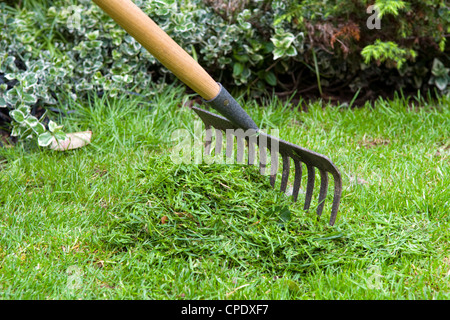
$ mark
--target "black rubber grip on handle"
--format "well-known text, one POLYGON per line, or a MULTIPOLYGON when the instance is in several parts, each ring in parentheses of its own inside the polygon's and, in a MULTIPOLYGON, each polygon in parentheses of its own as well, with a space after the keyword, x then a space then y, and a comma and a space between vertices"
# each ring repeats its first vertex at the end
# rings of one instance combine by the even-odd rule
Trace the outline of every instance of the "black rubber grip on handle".
POLYGON ((238 103, 222 85, 219 82, 220 90, 216 97, 210 100, 204 101, 209 105, 215 109, 235 125, 245 130, 252 129, 258 131, 259 129, 255 122, 252 119, 243 109, 238 103))

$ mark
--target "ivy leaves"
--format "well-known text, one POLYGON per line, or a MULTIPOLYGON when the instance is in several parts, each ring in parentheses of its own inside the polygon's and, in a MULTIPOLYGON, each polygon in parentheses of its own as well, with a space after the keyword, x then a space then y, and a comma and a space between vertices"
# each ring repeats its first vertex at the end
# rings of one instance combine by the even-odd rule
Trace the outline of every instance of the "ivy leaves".
POLYGON ((275 34, 271 39, 274 46, 273 55, 273 59, 276 60, 285 57, 291 57, 297 55, 297 51, 294 45, 294 41, 296 40, 296 36, 289 32, 280 31, 278 28, 275 34))
POLYGON ((16 109, 11 110, 9 114, 14 121, 11 136, 17 137, 20 139, 28 139, 37 138, 38 144, 43 147, 45 147, 49 145, 51 141, 49 143, 46 139, 53 137, 53 135, 57 135, 58 138, 64 138, 65 135, 62 131, 62 126, 58 126, 52 121, 50 121, 49 125, 51 132, 48 132, 44 125, 42 123, 44 119, 45 113, 39 120, 34 116, 30 114, 31 111, 29 106, 21 106, 16 109))
POLYGON ((446 68, 445 66, 439 59, 435 58, 433 62, 432 69, 431 68, 432 76, 429 81, 429 84, 434 84, 439 90, 443 91, 447 89, 449 84, 450 84, 450 68, 446 68))
POLYGON ((58 141, 61 141, 66 139, 66 135, 62 130, 63 126, 59 125, 54 122, 50 120, 48 127, 49 127, 49 131, 46 132, 39 135, 38 140, 39 145, 43 147, 46 147, 50 145, 55 138, 57 142, 58 141))

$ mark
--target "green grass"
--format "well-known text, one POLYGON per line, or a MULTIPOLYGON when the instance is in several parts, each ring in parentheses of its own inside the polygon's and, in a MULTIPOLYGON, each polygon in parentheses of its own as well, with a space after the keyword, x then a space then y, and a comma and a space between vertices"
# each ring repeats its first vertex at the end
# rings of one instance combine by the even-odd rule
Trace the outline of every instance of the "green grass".
POLYGON ((450 111, 448 98, 432 104, 400 98, 353 110, 342 107, 323 107, 318 103, 308 105, 308 113, 297 111, 274 99, 259 107, 250 102, 246 106, 261 128, 278 128, 283 139, 329 156, 342 172, 344 191, 336 226, 327 226, 332 195, 328 196, 323 216, 318 222, 313 211, 303 213, 302 202, 292 204, 289 198, 270 188, 268 177, 259 175, 255 167, 219 164, 176 164, 171 161, 171 133, 181 127, 193 133, 196 115, 186 107, 182 107, 184 93, 179 88, 169 87, 148 102, 135 97, 124 97, 116 100, 97 98, 68 106, 78 112, 61 120, 69 131, 93 130, 93 143, 82 149, 62 153, 41 149, 27 143, 11 148, 0 149, 0 298, 5 299, 448 299, 450 268, 449 244, 450 180, 449 175, 450 111))

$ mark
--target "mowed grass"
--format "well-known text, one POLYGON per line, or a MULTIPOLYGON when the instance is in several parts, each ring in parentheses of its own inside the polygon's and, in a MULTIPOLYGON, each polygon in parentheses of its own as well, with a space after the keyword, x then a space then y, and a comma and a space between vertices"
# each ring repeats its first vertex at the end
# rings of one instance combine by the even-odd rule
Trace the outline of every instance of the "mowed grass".
MULTIPOLYGON (((143 101, 133 95, 117 99, 97 98, 67 106, 77 112, 61 120, 69 131, 93 130, 93 143, 84 148, 67 152, 44 150, 27 143, 0 150, 0 298, 5 299, 448 299, 450 295, 449 215, 450 211, 450 111, 448 97, 432 104, 401 98, 355 109, 316 103, 308 105, 308 112, 301 112, 290 104, 273 99, 261 107, 249 101, 245 106, 262 129, 279 129, 280 138, 329 156, 340 170, 343 178, 343 196, 336 224, 332 227, 328 225, 332 193, 330 189, 322 219, 316 220, 315 201, 307 214, 302 209, 302 192, 299 203, 293 204, 288 197, 270 188, 268 176, 259 175, 257 168, 236 164, 175 164, 170 155, 175 144, 171 139, 173 131, 181 128, 193 134, 198 117, 185 104, 186 97, 180 88, 170 87, 155 95, 153 101, 143 101)), ((319 176, 314 197, 316 202, 319 183, 319 176)))

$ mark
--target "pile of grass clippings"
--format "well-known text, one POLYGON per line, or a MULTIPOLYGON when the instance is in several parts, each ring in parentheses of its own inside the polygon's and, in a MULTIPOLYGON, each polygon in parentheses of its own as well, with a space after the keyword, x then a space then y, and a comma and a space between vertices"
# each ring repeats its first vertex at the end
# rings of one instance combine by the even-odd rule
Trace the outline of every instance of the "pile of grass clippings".
POLYGON ((353 233, 350 225, 345 227, 346 232, 341 232, 339 227, 329 228, 325 216, 318 221, 314 212, 304 213, 301 202, 293 204, 289 197, 271 188, 267 176, 261 176, 255 166, 227 165, 178 165, 171 163, 169 157, 158 157, 152 159, 139 175, 142 187, 141 194, 136 194, 138 201, 128 206, 116 207, 103 238, 109 245, 122 248, 139 243, 150 250, 162 252, 166 258, 176 257, 181 258, 193 257, 198 258, 213 256, 217 259, 222 259, 232 266, 248 267, 257 265, 265 271, 287 270, 308 272, 325 266, 371 262, 370 253, 375 252, 388 259, 408 255, 427 256, 431 251, 427 242, 429 237, 424 226, 411 223, 407 230, 397 234, 396 228, 403 227, 405 217, 392 217, 392 222, 383 224, 383 228, 374 229, 369 225, 353 233), (396 235, 393 239, 388 237, 393 231, 396 235))
POLYGON ((168 256, 199 257, 212 255, 225 259, 235 265, 261 264, 270 269, 280 266, 299 270, 312 265, 311 254, 304 248, 312 234, 309 230, 314 223, 313 214, 306 215, 297 204, 293 205, 287 196, 271 188, 267 176, 260 175, 256 167, 240 165, 174 165, 169 158, 153 158, 140 176, 144 193, 140 202, 125 208, 117 208, 120 212, 115 212, 106 237, 109 244, 120 246, 131 245, 137 241, 141 242, 150 249, 162 251, 168 256), (161 167, 168 168, 161 171, 161 167))

